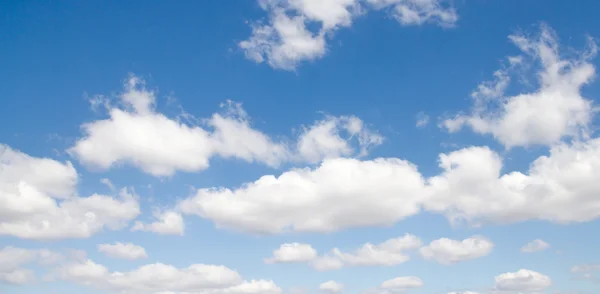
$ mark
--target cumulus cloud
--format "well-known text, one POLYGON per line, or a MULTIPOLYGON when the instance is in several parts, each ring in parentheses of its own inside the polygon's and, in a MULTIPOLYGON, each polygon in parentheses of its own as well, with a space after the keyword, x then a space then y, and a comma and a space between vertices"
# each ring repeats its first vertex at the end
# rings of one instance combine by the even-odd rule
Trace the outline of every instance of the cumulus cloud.
POLYGON ((329 116, 322 120, 317 122, 313 125, 304 129, 298 140, 297 145, 298 155, 300 158, 312 163, 317 163, 324 159, 341 157, 351 155, 355 153, 354 146, 350 143, 350 139, 357 139, 360 150, 359 155, 365 155, 369 147, 379 145, 383 142, 383 137, 365 127, 363 121, 354 116, 343 116, 337 117, 329 116), (347 136, 341 135, 342 130, 347 136))
POLYGON ((583 97, 581 93, 581 88, 592 81, 595 75, 595 67, 588 61, 597 54, 597 45, 590 40, 588 50, 572 58, 565 57, 560 53, 558 39, 554 31, 546 25, 541 25, 541 33, 536 37, 530 37, 520 34, 510 35, 509 39, 522 51, 523 55, 509 58, 509 66, 496 72, 494 80, 480 84, 473 94, 474 106, 471 114, 460 114, 443 122, 443 126, 451 132, 456 132, 466 125, 478 133, 492 135, 509 149, 516 146, 549 145, 557 143, 564 138, 576 138, 587 135, 587 129, 594 113, 592 101, 583 97), (515 96, 505 95, 505 90, 509 86, 513 69, 518 68, 526 57, 539 61, 540 67, 537 73, 539 87, 535 92, 519 94, 515 96))
POLYGON ((275 69, 290 70, 295 70, 299 63, 306 61, 312 61, 323 57, 327 51, 327 41, 338 29, 351 26, 355 18, 371 9, 390 9, 393 16, 403 25, 420 25, 426 23, 437 23, 443 26, 452 26, 458 18, 454 9, 445 0, 430 0, 426 1, 410 0, 368 0, 364 6, 361 0, 332 0, 328 1, 312 0, 259 0, 260 7, 268 13, 267 23, 253 23, 251 37, 239 43, 239 47, 244 51, 247 58, 258 63, 266 62, 275 69), (315 24, 317 28, 311 29, 315 24))
POLYGON ((319 289, 320 290, 323 292, 328 293, 338 293, 342 292, 343 288, 344 288, 343 284, 337 282, 332 280, 320 284, 319 289))
POLYGON ((108 108, 108 118, 87 123, 81 126, 84 134, 67 152, 87 166, 105 170, 119 164, 130 164, 154 176, 172 176, 176 171, 195 172, 208 168, 211 157, 235 158, 251 162, 259 162, 275 168, 284 162, 310 162, 315 163, 327 157, 350 156, 356 153, 366 154, 369 147, 381 144, 383 138, 375 132, 369 130, 359 118, 352 116, 328 117, 310 127, 305 128, 298 140, 297 146, 291 148, 285 141, 275 141, 262 132, 252 128, 250 118, 240 104, 231 101, 221 104, 223 111, 203 120, 201 125, 185 123, 168 117, 156 111, 156 92, 148 89, 144 80, 132 75, 125 83, 123 92, 118 95, 118 103, 108 108))
POLYGON ((460 241, 444 238, 432 241, 429 245, 425 246, 420 249, 420 253, 426 260, 434 260, 441 264, 454 264, 460 262, 478 258, 489 255, 493 249, 494 245, 491 241, 486 238, 479 236, 474 236, 460 241))
POLYGON ((63 163, 47 158, 35 158, 0 143, 0 235, 9 235, 25 239, 44 239, 83 238, 88 237, 105 228, 112 229, 121 229, 131 220, 138 216, 140 212, 137 196, 126 189, 122 189, 117 197, 96 194, 86 197, 79 197, 76 192, 76 187, 78 176, 76 171, 70 162, 63 163))
POLYGON ((61 260, 63 258, 60 254, 44 249, 35 250, 18 248, 9 246, 0 249, 0 282, 17 285, 22 285, 30 283, 35 280, 35 273, 31 270, 24 267, 34 262, 45 265, 52 264, 61 260))
POLYGON ((178 235, 183 236, 185 232, 185 224, 182 215, 178 212, 170 210, 168 211, 162 211, 164 212, 156 211, 154 214, 155 218, 157 218, 157 221, 147 224, 140 221, 136 221, 130 231, 147 231, 156 233, 164 235, 178 235))
POLYGON ((549 287, 552 283, 550 277, 531 270, 521 269, 516 272, 510 272, 499 275, 495 277, 495 290, 505 293, 525 293, 542 291, 549 287))
POLYGON ((213 220, 217 226, 263 234, 273 234, 291 231, 318 232, 330 232, 352 227, 364 227, 378 225, 391 225, 404 218, 418 213, 420 209, 418 204, 422 195, 424 180, 413 165, 408 162, 395 158, 370 160, 364 161, 346 158, 325 159, 317 168, 293 169, 282 174, 278 177, 269 175, 235 189, 220 188, 200 189, 192 196, 178 204, 181 211, 187 214, 193 214, 213 220))
POLYGON ((410 234, 405 234, 404 236, 387 240, 379 244, 366 243, 359 248, 352 252, 344 252, 338 248, 334 248, 329 252, 319 257, 317 252, 311 245, 295 243, 287 244, 282 244, 279 249, 275 250, 272 257, 265 260, 266 263, 306 263, 311 265, 315 269, 321 271, 336 270, 346 266, 391 266, 403 263, 411 259, 407 251, 418 248, 422 243, 418 237, 410 234))
POLYGON ((600 202, 594 195, 598 194, 596 182, 597 171, 600 167, 600 140, 594 139, 585 142, 565 143, 551 147, 549 155, 540 157, 533 161, 527 173, 515 172, 501 174, 502 161, 499 155, 486 147, 469 147, 440 156, 440 166, 444 171, 441 175, 433 177, 428 180, 431 191, 430 197, 425 205, 428 210, 442 212, 453 222, 464 221, 473 224, 491 222, 503 224, 535 219, 559 223, 584 222, 598 218, 600 214, 600 202))
POLYGON ((276 263, 286 263, 307 262, 313 260, 317 257, 317 252, 310 244, 290 243, 282 244, 278 249, 273 252, 273 257, 265 259, 265 263, 269 264, 276 263))
POLYGON ((147 258, 148 256, 145 249, 138 245, 131 243, 126 243, 116 242, 113 244, 99 244, 97 247, 99 252, 103 253, 110 257, 129 260, 133 260, 147 258))
POLYGON ((240 293, 281 294, 281 290, 274 282, 265 280, 256 280, 246 281, 235 271, 224 266, 200 264, 194 264, 184 268, 177 268, 171 265, 159 263, 144 265, 131 271, 123 272, 112 272, 106 267, 91 260, 71 263, 56 269, 56 274, 60 279, 96 288, 111 293, 134 293, 139 294, 166 293, 213 294, 235 294, 240 293))
POLYGON ((530 253, 542 251, 547 249, 551 247, 551 245, 540 239, 539 238, 528 243, 521 248, 520 251, 524 253, 530 253))
POLYGON ((543 220, 558 223, 587 222, 600 217, 600 200, 594 196, 600 193, 597 183, 600 179, 600 139, 554 145, 547 155, 541 156, 532 162, 527 172, 503 172, 502 157, 487 147, 469 147, 439 155, 440 174, 429 178, 424 178, 412 163, 396 158, 380 158, 372 160, 363 160, 344 158, 326 159, 317 168, 293 169, 277 177, 269 175, 234 189, 217 187, 199 189, 190 197, 180 202, 178 206, 184 214, 194 214, 212 220, 218 227, 262 234, 278 234, 292 231, 307 232, 329 232, 358 227, 391 225, 423 210, 443 214, 454 224, 464 222, 470 225, 482 225, 486 223, 506 224, 530 220, 543 220))

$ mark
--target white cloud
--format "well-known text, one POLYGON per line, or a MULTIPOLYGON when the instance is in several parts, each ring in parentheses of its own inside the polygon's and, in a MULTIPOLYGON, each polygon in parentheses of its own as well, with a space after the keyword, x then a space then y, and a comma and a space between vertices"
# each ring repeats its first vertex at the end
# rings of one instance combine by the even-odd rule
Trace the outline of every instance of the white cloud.
POLYGON ((480 84, 473 95, 475 105, 471 114, 467 115, 462 114, 447 120, 442 124, 451 132, 456 132, 466 125, 478 133, 491 135, 508 148, 517 146, 548 145, 556 144, 563 138, 585 136, 594 112, 591 100, 582 97, 581 88, 592 81, 595 74, 595 67, 587 61, 596 55, 597 45, 591 40, 588 52, 581 53, 578 58, 565 59, 561 56, 556 35, 548 26, 542 24, 540 35, 536 38, 528 38, 523 35, 512 35, 508 38, 527 56, 540 61, 541 68, 537 75, 539 82, 539 89, 531 93, 524 93, 513 96, 506 96, 504 92, 510 81, 510 71, 524 59, 509 58, 510 67, 496 72, 494 81, 480 84))
POLYGON ((117 242, 113 244, 98 244, 98 251, 103 253, 110 257, 122 259, 133 260, 147 258, 148 256, 144 248, 140 246, 130 243, 125 243, 117 242))
POLYGON ((336 270, 346 266, 391 266, 403 263, 411 259, 407 251, 418 248, 422 243, 420 239, 413 235, 409 234, 405 234, 404 236, 387 240, 383 243, 377 244, 366 243, 353 252, 344 252, 336 247, 326 254, 318 256, 317 252, 311 245, 294 243, 290 244, 284 244, 278 249, 273 252, 273 257, 265 260, 268 263, 308 263, 315 269, 321 271, 336 270))
POLYGON ((105 185, 111 190, 115 190, 115 188, 113 184, 110 180, 106 178, 102 178, 100 181, 101 183, 105 185))
POLYGON ((282 244, 279 249, 275 250, 273 253, 273 257, 265 259, 265 263, 269 264, 274 263, 278 263, 307 262, 313 260, 317 257, 317 252, 310 244, 290 243, 282 244))
POLYGON ((558 145, 551 148, 549 156, 541 156, 531 163, 528 173, 514 172, 501 174, 502 161, 499 155, 486 147, 469 147, 440 156, 440 166, 444 171, 441 175, 428 179, 431 194, 425 205, 427 209, 445 214, 452 222, 465 221, 474 225, 489 222, 503 224, 535 219, 560 223, 583 222, 594 220, 600 216, 600 200, 593 196, 600 193, 597 183, 600 169, 600 139, 589 140, 589 141, 558 145))
POLYGON ((249 117, 240 104, 229 101, 222 104, 223 113, 215 113, 210 118, 202 120, 204 127, 197 125, 184 123, 167 117, 154 109, 156 94, 146 88, 144 80, 132 75, 125 84, 125 90, 118 96, 120 104, 108 109, 109 118, 84 124, 82 127, 84 135, 67 151, 85 165, 96 168, 105 169, 124 163, 135 166, 146 172, 156 176, 171 176, 177 171, 196 172, 208 168, 211 158, 217 156, 224 158, 236 158, 251 162, 259 162, 275 168, 285 161, 315 163, 327 157, 350 156, 358 152, 361 156, 366 154, 369 147, 379 145, 384 140, 381 136, 365 127, 359 118, 352 116, 329 117, 304 130, 293 149, 283 142, 276 142, 263 133, 252 128, 249 117))
POLYGON ((426 114, 422 112, 419 112, 416 117, 416 127, 421 128, 427 126, 429 123, 430 117, 426 114))
POLYGON ((406 276, 402 277, 399 277, 392 279, 384 281, 379 287, 367 292, 369 293, 378 294, 383 294, 404 293, 408 290, 421 287, 425 284, 423 282, 420 278, 413 276, 406 276))
POLYGON ((480 294, 479 292, 467 291, 464 291, 460 292, 448 292, 448 294, 480 294))
POLYGON ((88 237, 105 228, 112 229, 120 229, 139 214, 139 206, 136 196, 125 189, 121 190, 120 195, 116 197, 94 194, 88 197, 78 197, 75 188, 78 177, 77 173, 70 162, 62 163, 48 158, 36 158, 12 149, 8 146, 0 144, 0 235, 9 235, 25 239, 44 239, 83 238, 88 237))
POLYGON ((455 9, 451 5, 450 1, 442 0, 368 0, 366 1, 376 9, 385 9, 391 7, 391 13, 393 17, 403 25, 421 25, 425 23, 434 23, 444 27, 453 27, 458 20, 458 16, 455 9))
POLYGON ((515 293, 532 292, 542 291, 547 288, 552 284, 550 277, 544 275, 534 271, 523 269, 516 272, 512 272, 501 274, 495 277, 495 290, 503 292, 515 293))
POLYGON ((420 249, 420 253, 426 260, 434 260, 441 264, 454 264, 460 262, 478 258, 489 255, 494 247, 494 244, 486 238, 479 236, 474 236, 460 241, 444 238, 432 241, 429 245, 425 246, 420 249))
MULTIPOLYGON (((331 37, 337 29, 351 26, 353 19, 367 11, 359 0, 331 0, 327 1, 315 0, 259 0, 260 5, 268 14, 268 24, 252 24, 252 37, 239 43, 239 47, 245 52, 246 57, 258 63, 266 62, 275 69, 294 70, 302 61, 312 61, 323 57, 327 51, 327 37, 331 37), (316 23, 317 29, 308 29, 316 23)), ((368 0, 368 8, 381 9, 391 7, 393 16, 403 25, 419 25, 429 22, 437 23, 443 26, 452 26, 458 18, 454 9, 445 0, 368 0)))
POLYGON ((600 264, 585 264, 581 265, 578 265, 574 266, 571 268, 571 272, 577 273, 586 272, 596 271, 600 271, 600 264))
POLYGON ((153 106, 156 99, 154 92, 147 90, 143 81, 132 75, 125 85, 125 91, 118 96, 123 107, 109 109, 109 118, 84 124, 82 128, 86 135, 67 151, 86 165, 106 169, 116 164, 125 162, 134 165, 151 174, 159 176, 171 176, 176 170, 189 171, 199 171, 208 167, 210 157, 217 155, 227 158, 234 157, 249 161, 258 161, 275 167, 287 156, 285 146, 271 141, 266 135, 251 128, 245 113, 239 104, 230 103, 226 106, 227 114, 214 114, 206 123, 215 130, 211 132, 197 126, 187 125, 156 112, 153 106))
POLYGON ((33 282, 35 279, 35 273, 31 270, 23 267, 26 266, 34 262, 46 265, 54 263, 62 259, 61 255, 45 249, 35 250, 12 247, 5 247, 0 250, 0 282, 5 282, 10 284, 21 285, 27 284, 33 282))
POLYGON ((520 250, 522 252, 527 253, 531 253, 545 250, 546 249, 550 248, 550 244, 549 244, 544 241, 540 239, 536 239, 523 246, 520 250))
POLYGON ((299 157, 308 162, 317 163, 328 158, 334 158, 352 155, 355 153, 353 146, 349 141, 352 139, 357 139, 360 150, 359 156, 367 153, 369 147, 379 145, 383 142, 383 137, 365 127, 363 121, 356 117, 352 116, 343 116, 337 117, 329 116, 325 119, 317 122, 309 128, 305 128, 303 132, 298 139, 297 148, 299 157), (348 135, 343 138, 340 133, 342 131, 348 135))
POLYGON ((278 176, 264 176, 254 182, 245 184, 239 188, 233 190, 224 188, 200 189, 193 196, 179 203, 180 210, 187 214, 194 214, 213 220, 217 226, 258 233, 273 234, 289 231, 320 232, 330 232, 352 227, 362 227, 382 225, 391 225, 404 218, 418 213, 424 184, 424 180, 411 163, 394 158, 363 161, 355 159, 339 158, 325 160, 316 169, 293 169, 278 176))
POLYGON ((333 293, 333 294, 342 292, 343 288, 344 288, 343 284, 337 282, 332 280, 320 284, 319 289, 320 290, 323 292, 329 293, 333 293))
POLYGON ((166 211, 162 212, 158 211, 153 214, 159 220, 148 224, 146 224, 140 221, 136 221, 134 225, 131 229, 131 231, 147 231, 165 235, 178 235, 183 236, 185 232, 185 224, 183 218, 181 214, 175 211, 166 211))
POLYGON ((186 214, 195 214, 213 221, 218 227, 265 234, 277 234, 291 231, 310 232, 330 232, 359 227, 391 225, 409 216, 419 213, 422 208, 445 215, 454 224, 465 222, 470 225, 482 225, 486 223, 506 224, 530 220, 542 220, 560 223, 585 222, 597 219, 600 215, 600 199, 592 196, 600 193, 597 183, 600 179, 600 139, 569 143, 552 146, 548 155, 542 156, 533 161, 527 173, 513 172, 502 173, 503 166, 501 156, 486 147, 469 147, 440 155, 439 163, 443 173, 425 180, 412 163, 395 158, 381 158, 373 160, 341 159, 325 159, 320 166, 313 169, 293 169, 278 176, 263 176, 257 181, 245 184, 236 189, 216 188, 198 189, 195 194, 179 203, 179 209, 186 214))
POLYGON ((89 260, 69 264, 57 269, 57 274, 61 279, 84 285, 94 287, 112 293, 133 293, 146 294, 157 293, 222 294, 254 293, 259 294, 280 294, 282 290, 271 281, 261 280, 246 281, 235 271, 224 266, 198 264, 194 264, 186 268, 177 268, 173 266, 159 263, 145 265, 129 272, 111 272, 104 266, 89 260))

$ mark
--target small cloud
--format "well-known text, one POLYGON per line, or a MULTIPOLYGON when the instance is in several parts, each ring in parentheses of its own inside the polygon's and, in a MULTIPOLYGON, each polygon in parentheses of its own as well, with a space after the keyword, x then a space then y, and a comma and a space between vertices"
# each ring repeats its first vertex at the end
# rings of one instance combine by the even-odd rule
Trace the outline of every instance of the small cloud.
POLYGON ((530 253, 542 251, 547 249, 550 248, 550 244, 549 244, 544 241, 540 239, 536 239, 523 246, 520 250, 521 252, 526 253, 530 253))
POLYGON ((423 112, 419 112, 416 117, 416 127, 420 128, 424 127, 428 125, 430 119, 428 115, 423 112))

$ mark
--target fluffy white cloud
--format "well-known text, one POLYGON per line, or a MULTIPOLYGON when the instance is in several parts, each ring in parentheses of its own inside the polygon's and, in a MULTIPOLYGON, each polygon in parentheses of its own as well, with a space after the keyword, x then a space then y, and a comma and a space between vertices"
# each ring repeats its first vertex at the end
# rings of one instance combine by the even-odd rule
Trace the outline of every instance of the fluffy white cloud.
POLYGON ((491 253, 494 246, 494 244, 486 238, 479 236, 474 236, 460 241, 444 238, 432 241, 429 245, 425 246, 420 249, 420 253, 425 259, 434 260, 442 264, 452 264, 485 256, 491 253))
POLYGON ((210 118, 202 120, 204 126, 186 123, 168 117, 155 110, 156 93, 147 89, 143 80, 132 75, 125 84, 125 89, 118 97, 119 104, 115 106, 108 104, 108 118, 84 124, 82 128, 85 135, 67 151, 87 166, 104 169, 123 163, 131 164, 150 174, 158 176, 171 176, 177 171, 197 172, 208 168, 211 157, 236 158, 251 162, 260 162, 275 168, 285 161, 317 163, 325 157, 350 156, 357 152, 362 155, 366 154, 368 147, 380 144, 384 138, 366 128, 360 119, 352 116, 329 117, 303 130, 296 147, 290 148, 284 141, 276 142, 263 133, 252 128, 249 117, 240 104, 229 101, 222 104, 223 113, 215 113, 210 118))
POLYGON ((77 173, 70 162, 62 163, 48 158, 36 158, 12 149, 8 146, 0 144, 0 235, 10 235, 26 239, 42 239, 83 238, 88 237, 104 228, 115 229, 120 229, 139 214, 139 205, 135 196, 125 189, 121 190, 120 195, 116 197, 95 194, 88 197, 80 197, 76 195, 77 173))
POLYGON ((511 223, 533 219, 544 220, 560 223, 583 222, 595 219, 600 216, 600 201, 596 196, 600 191, 597 184, 600 169, 600 139, 557 145, 551 148, 549 156, 540 156, 530 166, 528 173, 512 172, 501 175, 502 161, 499 155, 486 147, 471 147, 440 155, 440 166, 445 171, 440 175, 429 179, 430 198, 425 204, 427 209, 443 213, 453 222, 464 220, 472 224, 479 224, 487 222, 504 223, 511 223))
POLYGON ((33 262, 44 264, 51 264, 57 262, 62 259, 61 255, 45 249, 35 250, 12 247, 5 247, 0 250, 0 282, 5 282, 11 284, 21 285, 33 282, 35 279, 35 273, 31 270, 23 267, 33 262))
POLYGON ((451 5, 450 1, 442 0, 368 0, 366 1, 376 9, 385 9, 391 7, 391 13, 393 17, 403 25, 421 25, 425 23, 434 23, 444 27, 450 27, 454 26, 458 19, 458 16, 455 9, 451 5))
POLYGON ((357 139, 360 150, 359 156, 366 154, 369 147, 378 145, 383 142, 383 137, 376 133, 371 131, 365 127, 363 121, 356 117, 352 116, 345 116, 335 117, 329 116, 321 121, 317 122, 309 128, 305 128, 303 132, 300 136, 297 143, 298 156, 307 161, 313 163, 317 163, 324 159, 330 158, 334 158, 351 155, 355 153, 354 146, 348 141, 351 139, 357 139), (346 132, 347 136, 341 136, 340 131, 346 132))
POLYGON ((503 292, 515 293, 532 292, 542 291, 551 285, 552 281, 549 277, 534 271, 523 269, 516 272, 512 272, 501 274, 495 277, 495 290, 503 292))
POLYGON ((404 218, 418 213, 424 185, 424 180, 413 165, 403 160, 391 158, 362 161, 356 159, 339 158, 324 160, 320 166, 314 169, 293 169, 278 176, 264 176, 252 183, 248 183, 234 190, 223 188, 199 189, 195 195, 181 202, 178 207, 186 214, 195 214, 213 220, 218 226, 259 233, 272 234, 293 231, 330 232, 352 227, 362 227, 380 225, 391 225, 404 218))
POLYGON ((98 244, 98 251, 103 253, 110 257, 122 259, 133 260, 147 258, 147 254, 144 248, 138 245, 130 243, 125 243, 117 242, 113 244, 98 244))
POLYGON ((131 229, 133 231, 147 231, 154 232, 159 234, 168 235, 178 235, 183 236, 185 232, 185 224, 183 218, 181 214, 175 211, 166 211, 162 212, 156 211, 158 212, 153 213, 158 220, 149 224, 144 223, 140 221, 136 221, 134 225, 131 229))
POLYGON ((198 264, 194 264, 186 268, 177 268, 173 266, 160 263, 144 265, 134 270, 126 272, 111 272, 104 266, 89 260, 69 264, 57 269, 57 274, 59 278, 113 293, 132 293, 141 294, 164 293, 213 294, 240 294, 244 293, 277 294, 281 293, 281 289, 272 281, 260 280, 245 281, 237 272, 224 266, 198 264))
POLYGON ((597 45, 591 40, 589 50, 577 58, 563 59, 560 54, 558 40, 551 28, 541 25, 541 32, 537 38, 528 38, 523 35, 512 35, 508 38, 527 56, 539 60, 541 68, 537 75, 539 82, 539 89, 531 93, 524 93, 514 96, 505 96, 505 90, 510 82, 510 72, 524 60, 523 56, 509 58, 510 66, 495 73, 495 80, 480 85, 473 95, 475 105, 471 114, 467 115, 462 114, 446 121, 442 124, 451 132, 459 131, 464 125, 470 126, 476 133, 491 134, 506 147, 555 144, 565 137, 577 137, 585 135, 593 114, 592 101, 581 96, 581 88, 592 81, 595 74, 595 68, 588 60, 596 55, 597 45))
POLYGON ((278 249, 273 252, 273 257, 265 260, 268 263, 307 263, 317 270, 321 271, 336 270, 346 266, 391 266, 403 263, 410 259, 407 251, 418 248, 422 243, 420 239, 413 235, 409 234, 405 234, 404 236, 387 240, 383 243, 377 244, 366 243, 353 252, 344 252, 336 247, 328 253, 318 257, 317 251, 310 245, 294 243, 290 244, 284 244, 278 249))
POLYGON ((532 162, 528 171, 502 173, 502 158, 487 147, 470 147, 440 155, 439 164, 443 171, 440 175, 424 179, 413 164, 396 158, 381 158, 373 160, 362 160, 342 158, 324 160, 320 166, 313 169, 293 169, 278 176, 263 176, 257 181, 245 184, 236 189, 216 188, 198 189, 194 195, 179 204, 179 209, 186 214, 195 214, 214 221, 218 227, 233 229, 255 233, 274 234, 292 231, 315 232, 329 232, 358 227, 391 225, 409 216, 419 213, 422 209, 443 214, 453 223, 465 222, 471 225, 490 223, 504 224, 536 219, 560 223, 583 222, 594 220, 600 216, 600 200, 593 196, 600 193, 600 187, 596 184, 600 179, 600 138, 590 140, 559 144, 551 148, 548 155, 541 156, 532 162))
POLYGON ((285 146, 271 141, 266 135, 251 128, 245 113, 239 104, 230 103, 226 106, 227 114, 214 114, 206 123, 215 130, 211 132, 202 128, 171 119, 155 111, 155 92, 146 89, 144 81, 132 75, 125 84, 125 90, 118 96, 123 107, 109 107, 109 119, 95 121, 82 125, 85 136, 67 151, 86 165, 106 169, 118 163, 125 162, 134 165, 151 174, 161 176, 171 176, 176 170, 189 171, 197 171, 208 168, 210 156, 234 157, 249 161, 258 161, 275 167, 287 156, 285 146))
POLYGON ((335 281, 331 280, 320 284, 319 289, 320 290, 323 292, 330 293, 340 293, 343 289, 344 288, 343 284, 337 282, 335 281))
POLYGON ((480 294, 479 292, 467 291, 464 291, 460 292, 448 292, 448 294, 480 294))
POLYGON ((317 252, 310 244, 290 243, 282 244, 278 249, 273 252, 273 257, 265 259, 265 263, 269 264, 274 263, 285 263, 306 262, 314 260, 317 256, 317 252))
POLYGON ((392 14, 402 25, 420 25, 430 21, 445 26, 452 26, 458 18, 454 9, 448 5, 448 1, 440 0, 367 0, 368 6, 361 5, 362 0, 259 0, 260 5, 268 14, 268 22, 264 24, 252 24, 252 37, 239 43, 239 47, 245 52, 246 57, 258 63, 267 62, 272 68, 287 70, 294 70, 300 62, 315 60, 324 56, 327 50, 327 37, 332 36, 337 29, 351 26, 353 19, 367 11, 367 8, 381 9, 392 8, 392 14), (319 27, 315 30, 308 29, 314 23, 319 27))
POLYGON ((549 244, 544 241, 540 239, 536 239, 523 246, 520 250, 522 252, 527 253, 531 253, 545 250, 546 249, 550 248, 550 244, 549 244))

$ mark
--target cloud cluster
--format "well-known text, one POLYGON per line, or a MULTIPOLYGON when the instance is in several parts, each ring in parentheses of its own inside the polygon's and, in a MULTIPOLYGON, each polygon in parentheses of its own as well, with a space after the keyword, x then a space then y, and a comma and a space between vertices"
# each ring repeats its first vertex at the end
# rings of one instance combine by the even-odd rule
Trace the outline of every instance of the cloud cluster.
POLYGON ((456 12, 447 0, 331 0, 327 1, 315 0, 259 0, 260 7, 268 14, 267 23, 253 23, 252 28, 252 34, 250 38, 239 43, 239 47, 245 52, 246 57, 258 63, 266 62, 275 69, 294 70, 302 61, 312 61, 323 57, 327 51, 327 39, 335 33, 338 29, 351 26, 354 19, 372 9, 377 10, 390 10, 392 16, 402 25, 421 25, 425 23, 435 23, 445 27, 453 26, 458 19, 456 12), (310 29, 315 23, 319 29, 310 29))
POLYGON ((557 144, 562 138, 579 138, 587 135, 589 125, 595 112, 591 100, 584 98, 581 93, 581 88, 592 81, 595 75, 595 67, 588 61, 596 55, 598 48, 595 42, 590 39, 588 49, 572 59, 560 54, 558 38, 553 30, 546 25, 541 25, 541 33, 533 39, 519 33, 508 38, 522 51, 523 55, 509 58, 509 66, 495 73, 495 80, 483 83, 473 92, 474 106, 471 114, 460 114, 453 118, 445 120, 442 125, 451 132, 455 132, 467 125, 479 134, 490 134, 507 148, 519 146, 546 145, 557 144), (520 68, 529 58, 538 61, 540 65, 537 74, 539 90, 529 93, 521 93, 514 96, 506 95, 505 91, 511 82, 511 73, 520 68))
POLYGON ((76 189, 78 175, 72 164, 68 162, 62 163, 51 159, 33 157, 13 149, 6 145, 0 144, 0 235, 8 235, 26 239, 86 238, 105 228, 112 229, 122 229, 130 221, 137 217, 140 212, 137 196, 126 189, 122 189, 117 197, 95 194, 85 197, 77 196, 76 189))
POLYGON ((600 173, 600 139, 591 139, 586 141, 559 144, 552 147, 549 155, 541 156, 533 161, 527 173, 515 172, 502 173, 503 165, 501 156, 487 147, 469 147, 439 155, 440 174, 429 178, 424 178, 413 163, 397 158, 380 158, 372 160, 362 160, 346 158, 326 159, 317 168, 293 169, 278 176, 266 176, 235 189, 221 188, 202 188, 178 205, 184 214, 194 214, 212 220, 218 227, 263 234, 277 234, 291 231, 310 232, 329 232, 358 227, 391 225, 407 217, 425 210, 443 214, 453 223, 464 221, 474 226, 490 222, 504 224, 536 219, 560 223, 584 222, 594 220, 600 216, 600 200, 593 196, 600 193, 597 183, 600 173))
POLYGON ((422 246, 423 242, 416 236, 407 233, 404 236, 387 240, 379 244, 366 243, 353 252, 344 252, 337 248, 332 249, 329 253, 319 256, 317 251, 310 244, 292 243, 282 244, 279 248, 273 251, 273 256, 264 260, 266 264, 279 263, 306 263, 318 271, 337 270, 347 266, 394 266, 408 261, 411 257, 410 253, 418 248, 422 258, 434 260, 442 264, 452 264, 485 256, 492 252, 494 244, 484 237, 476 236, 460 241, 443 238, 433 241, 426 246, 422 246))
POLYGON ((5 282, 9 284, 21 285, 35 281, 35 273, 31 270, 23 267, 31 263, 52 264, 62 259, 62 256, 46 249, 34 250, 11 247, 5 247, 0 250, 0 282, 5 282))
POLYGON ((112 272, 104 266, 88 259, 84 261, 70 263, 56 269, 56 274, 60 279, 100 289, 104 291, 118 293, 161 293, 218 294, 233 294, 242 293, 249 294, 253 293, 260 294, 279 294, 283 291, 272 281, 262 280, 253 280, 249 281, 243 280, 239 273, 224 266, 200 264, 194 264, 184 268, 180 268, 161 263, 148 264, 127 272, 112 272))
POLYGON ((318 162, 324 158, 352 155, 356 153, 364 155, 369 147, 381 144, 384 139, 375 132, 368 129, 359 118, 352 116, 329 116, 309 127, 305 127, 296 144, 288 144, 284 141, 277 141, 251 126, 251 120, 240 104, 230 101, 221 105, 223 111, 203 120, 198 124, 193 124, 165 116, 156 110, 156 91, 149 90, 141 78, 131 75, 124 84, 124 90, 119 94, 115 105, 107 103, 108 118, 87 123, 81 126, 84 134, 67 152, 87 166, 104 170, 119 164, 128 164, 139 168, 145 172, 157 176, 172 176, 176 171, 195 172, 208 168, 211 157, 234 158, 250 162, 258 162, 275 168, 284 162, 318 162))

